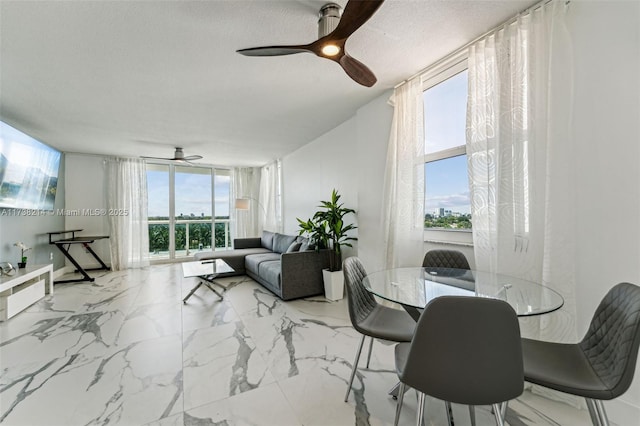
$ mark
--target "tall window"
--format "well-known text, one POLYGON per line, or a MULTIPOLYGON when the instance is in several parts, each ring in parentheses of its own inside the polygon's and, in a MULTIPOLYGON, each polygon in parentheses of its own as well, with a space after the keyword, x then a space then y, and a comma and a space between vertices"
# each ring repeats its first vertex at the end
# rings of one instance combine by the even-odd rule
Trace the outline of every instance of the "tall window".
POLYGON ((169 165, 151 164, 147 163, 147 181, 148 203, 149 245, 150 254, 151 259, 158 258, 168 258, 170 251, 170 237, 171 233, 169 223, 170 218, 169 165))
POLYGON ((225 249, 230 247, 229 227, 230 185, 230 174, 229 170, 206 167, 185 166, 169 164, 148 164, 147 169, 149 237, 151 259, 172 259, 190 256, 199 251, 217 249, 225 249))
POLYGON ((425 82, 424 101, 425 136, 425 228, 445 230, 469 230, 471 226, 469 187, 467 168, 466 140, 467 75, 466 62, 454 67, 425 82))
POLYGON ((214 224, 215 228, 214 239, 214 246, 217 248, 231 248, 229 221, 230 217, 230 213, 231 197, 230 193, 231 187, 231 170, 216 169, 214 176, 214 224))

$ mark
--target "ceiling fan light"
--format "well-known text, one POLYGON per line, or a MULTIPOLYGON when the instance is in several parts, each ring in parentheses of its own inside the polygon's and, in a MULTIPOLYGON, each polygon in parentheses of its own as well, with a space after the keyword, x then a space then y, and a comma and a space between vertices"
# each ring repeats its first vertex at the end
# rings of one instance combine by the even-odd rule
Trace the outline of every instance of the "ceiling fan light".
POLYGON ((321 50, 324 55, 329 56, 333 56, 337 55, 340 51, 340 47, 337 46, 333 44, 327 44, 323 46, 321 50))

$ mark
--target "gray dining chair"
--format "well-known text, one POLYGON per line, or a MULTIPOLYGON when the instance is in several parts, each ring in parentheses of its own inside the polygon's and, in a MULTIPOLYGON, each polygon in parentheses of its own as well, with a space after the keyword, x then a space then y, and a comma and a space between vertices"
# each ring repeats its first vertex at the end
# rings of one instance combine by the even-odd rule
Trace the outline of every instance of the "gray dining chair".
POLYGON ((640 343, 640 287, 629 283, 620 283, 609 290, 594 313, 590 326, 581 342, 574 344, 553 343, 529 339, 522 339, 525 381, 570 394, 585 398, 593 425, 609 425, 603 401, 614 399, 627 391, 632 382, 636 365, 640 343))
POLYGON ((464 254, 456 250, 430 250, 425 255, 422 266, 425 267, 436 267, 471 270, 469 264, 464 254))
MULTIPOLYGON (((465 256, 462 252, 456 250, 436 249, 427 252, 423 260, 422 266, 426 268, 444 268, 460 270, 470 270, 470 266, 465 256)), ((449 425, 453 424, 451 405, 447 401, 446 407, 449 425)), ((476 426, 474 406, 469 406, 469 413, 471 421, 471 425, 476 426)), ((450 275, 454 273, 454 271, 449 271, 450 275)))
POLYGON ((419 396, 417 426, 423 422, 425 395, 454 403, 470 405, 492 405, 497 424, 503 426, 503 420, 499 404, 519 396, 523 391, 524 379, 520 330, 516 313, 508 303, 497 299, 461 296, 441 296, 429 302, 419 320, 411 343, 399 343, 395 349, 396 369, 400 382, 394 426, 398 424, 401 411, 405 387, 409 386, 417 391, 419 396))
POLYGON ((348 257, 343 263, 343 270, 348 299, 348 309, 352 325, 362 335, 353 365, 346 395, 344 400, 347 401, 357 369, 358 363, 366 336, 371 337, 367 366, 369 367, 373 342, 375 338, 396 342, 411 342, 416 323, 405 311, 388 307, 378 304, 372 294, 364 288, 363 281, 367 273, 358 257, 348 257))

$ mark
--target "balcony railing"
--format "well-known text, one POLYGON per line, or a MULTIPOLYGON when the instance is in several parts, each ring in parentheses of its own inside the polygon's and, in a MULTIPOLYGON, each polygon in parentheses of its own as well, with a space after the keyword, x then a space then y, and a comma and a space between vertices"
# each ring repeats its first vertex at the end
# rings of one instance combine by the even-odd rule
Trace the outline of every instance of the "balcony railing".
MULTIPOLYGON (((214 222, 210 219, 176 219, 174 229, 175 258, 191 256, 194 252, 205 251, 211 251, 212 235, 211 231, 213 223, 215 232, 214 238, 215 250, 225 250, 231 248, 230 227, 230 223, 229 219, 216 219, 214 222)), ((169 241, 170 221, 166 219, 164 220, 148 220, 149 232, 149 239, 150 255, 151 259, 167 259, 172 257, 170 252, 169 241)))

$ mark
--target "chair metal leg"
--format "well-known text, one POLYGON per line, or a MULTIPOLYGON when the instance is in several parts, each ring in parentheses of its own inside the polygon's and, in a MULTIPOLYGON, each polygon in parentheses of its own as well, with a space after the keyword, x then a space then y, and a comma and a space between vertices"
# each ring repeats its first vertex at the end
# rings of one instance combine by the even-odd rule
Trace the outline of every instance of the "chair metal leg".
POLYGON ((369 346, 369 350, 366 367, 368 370, 369 366, 372 353, 372 349, 374 341, 374 339, 375 338, 371 337, 371 341, 369 346))
POLYGON ((600 422, 594 400, 589 398, 585 398, 587 407, 589 412, 590 416, 593 426, 600 426, 600 422))
POLYGON ((501 415, 503 420, 506 420, 507 411, 508 405, 508 401, 505 401, 500 404, 501 415))
POLYGON ((347 392, 345 396, 344 402, 347 402, 352 385, 357 369, 357 367, 363 346, 366 335, 363 335, 360 341, 354 362, 353 364, 352 371, 348 386, 347 392))
POLYGON ((454 421, 453 416, 451 403, 447 401, 445 401, 445 404, 448 426, 454 426, 454 421))
POLYGON ((499 426, 504 426, 504 422, 502 417, 500 404, 494 404, 492 405, 494 414, 496 421, 496 425, 499 426))
POLYGON ((475 407, 476 406, 470 405, 468 406, 470 417, 471 426, 476 426, 475 407))
POLYGON ((598 413, 598 417, 601 426, 609 426, 609 423, 607 415, 605 409, 604 404, 602 400, 594 400, 595 404, 597 415, 598 413))
POLYGON ((399 391, 397 401, 396 411, 395 415, 394 426, 398 426, 400 416, 403 402, 403 399, 405 391, 405 386, 406 386, 403 382, 399 382, 399 391))
POLYGON ((424 414, 425 398, 425 394, 421 392, 418 392, 418 409, 416 423, 417 426, 422 426, 424 421, 424 414))

